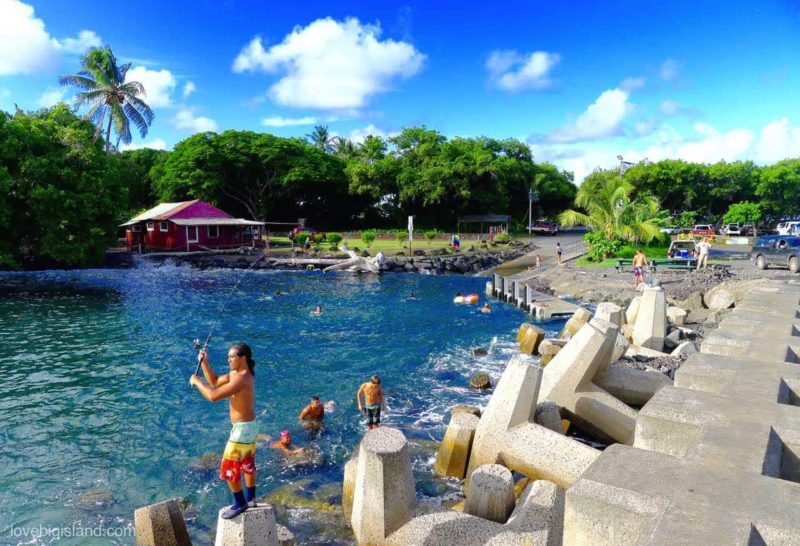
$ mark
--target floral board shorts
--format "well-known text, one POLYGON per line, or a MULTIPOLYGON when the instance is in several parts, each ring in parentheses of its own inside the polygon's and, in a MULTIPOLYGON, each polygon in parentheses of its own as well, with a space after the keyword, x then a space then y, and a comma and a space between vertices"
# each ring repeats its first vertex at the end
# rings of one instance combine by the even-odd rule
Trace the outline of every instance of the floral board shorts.
POLYGON ((256 445, 259 428, 256 421, 234 423, 227 443, 224 452, 220 470, 220 478, 223 480, 237 482, 241 479, 241 473, 252 475, 255 471, 255 455, 256 445))

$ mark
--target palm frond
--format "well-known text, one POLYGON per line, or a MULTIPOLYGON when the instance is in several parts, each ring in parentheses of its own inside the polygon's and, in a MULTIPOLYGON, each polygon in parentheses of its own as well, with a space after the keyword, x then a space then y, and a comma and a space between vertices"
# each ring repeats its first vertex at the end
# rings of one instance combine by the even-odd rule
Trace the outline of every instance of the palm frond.
POLYGON ((125 100, 133 106, 142 116, 146 120, 148 125, 151 125, 155 117, 154 113, 150 107, 143 101, 137 97, 133 96, 126 95, 125 100))
POLYGON ((128 119, 122 106, 118 104, 111 104, 111 114, 115 131, 123 143, 128 144, 132 141, 132 136, 130 132, 130 124, 128 119))
POLYGON ((132 81, 131 82, 127 82, 120 86, 119 86, 118 90, 120 93, 127 94, 133 96, 146 96, 146 90, 140 82, 132 81))
POLYGON ((97 88, 97 82, 86 76, 77 74, 79 75, 67 75, 59 77, 59 84, 64 86, 69 85, 73 85, 81 89, 92 90, 97 88))
POLYGON ((148 132, 148 128, 149 124, 139 111, 134 108, 131 104, 125 104, 123 107, 124 112, 128 119, 136 126, 139 131, 140 135, 144 138, 148 132))

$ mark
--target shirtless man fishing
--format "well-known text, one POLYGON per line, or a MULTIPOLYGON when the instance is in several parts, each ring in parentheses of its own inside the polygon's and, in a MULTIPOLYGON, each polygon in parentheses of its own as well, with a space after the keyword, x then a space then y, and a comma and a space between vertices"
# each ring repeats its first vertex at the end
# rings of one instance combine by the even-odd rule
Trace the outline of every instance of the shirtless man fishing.
POLYGON ((361 385, 356 395, 358 406, 360 412, 366 412, 368 417, 367 428, 369 430, 380 426, 380 417, 381 411, 386 409, 385 401, 381 387, 381 381, 378 375, 373 375, 370 381, 361 385), (361 398, 362 392, 364 396, 364 405, 362 405, 361 398))
POLYGON ((219 377, 210 366, 207 353, 201 349, 198 356, 207 384, 197 375, 192 375, 189 381, 190 385, 195 386, 206 399, 212 402, 230 398, 229 409, 232 428, 224 452, 220 472, 220 478, 226 481, 234 497, 234 503, 222 514, 222 518, 229 519, 241 514, 250 506, 255 506, 256 482, 255 452, 259 426, 255 420, 254 399, 254 374, 255 362, 252 357, 251 347, 244 343, 233 344, 227 354, 231 372, 219 377), (247 489, 246 497, 242 490, 241 479, 243 473, 247 489))

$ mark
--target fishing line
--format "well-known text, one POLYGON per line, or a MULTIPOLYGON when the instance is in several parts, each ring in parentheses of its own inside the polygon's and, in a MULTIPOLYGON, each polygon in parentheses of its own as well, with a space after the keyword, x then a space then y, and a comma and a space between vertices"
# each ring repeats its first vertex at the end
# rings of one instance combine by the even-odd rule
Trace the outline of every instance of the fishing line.
MULTIPOLYGON (((200 344, 200 340, 198 339, 193 340, 193 349, 197 350, 200 349, 205 352, 208 346, 213 333, 220 320, 222 310, 227 302, 227 298, 224 298, 221 303, 216 312, 216 317, 202 346, 200 344)), ((233 294, 245 277, 247 272, 251 270, 261 259, 267 256, 266 252, 264 252, 243 272, 240 278, 229 291, 228 295, 233 294)), ((199 360, 194 375, 198 375, 201 367, 201 363, 199 360)))

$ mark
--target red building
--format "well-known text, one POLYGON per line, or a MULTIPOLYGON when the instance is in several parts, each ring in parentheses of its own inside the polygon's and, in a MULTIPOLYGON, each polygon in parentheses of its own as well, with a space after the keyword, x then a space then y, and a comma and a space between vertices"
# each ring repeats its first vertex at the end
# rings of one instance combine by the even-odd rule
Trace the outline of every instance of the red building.
POLYGON ((133 218, 120 226, 126 228, 126 241, 129 250, 152 251, 173 251, 177 252, 213 249, 236 248, 243 246, 259 246, 262 242, 263 222, 259 222, 235 218, 201 199, 177 203, 163 203, 133 218))

